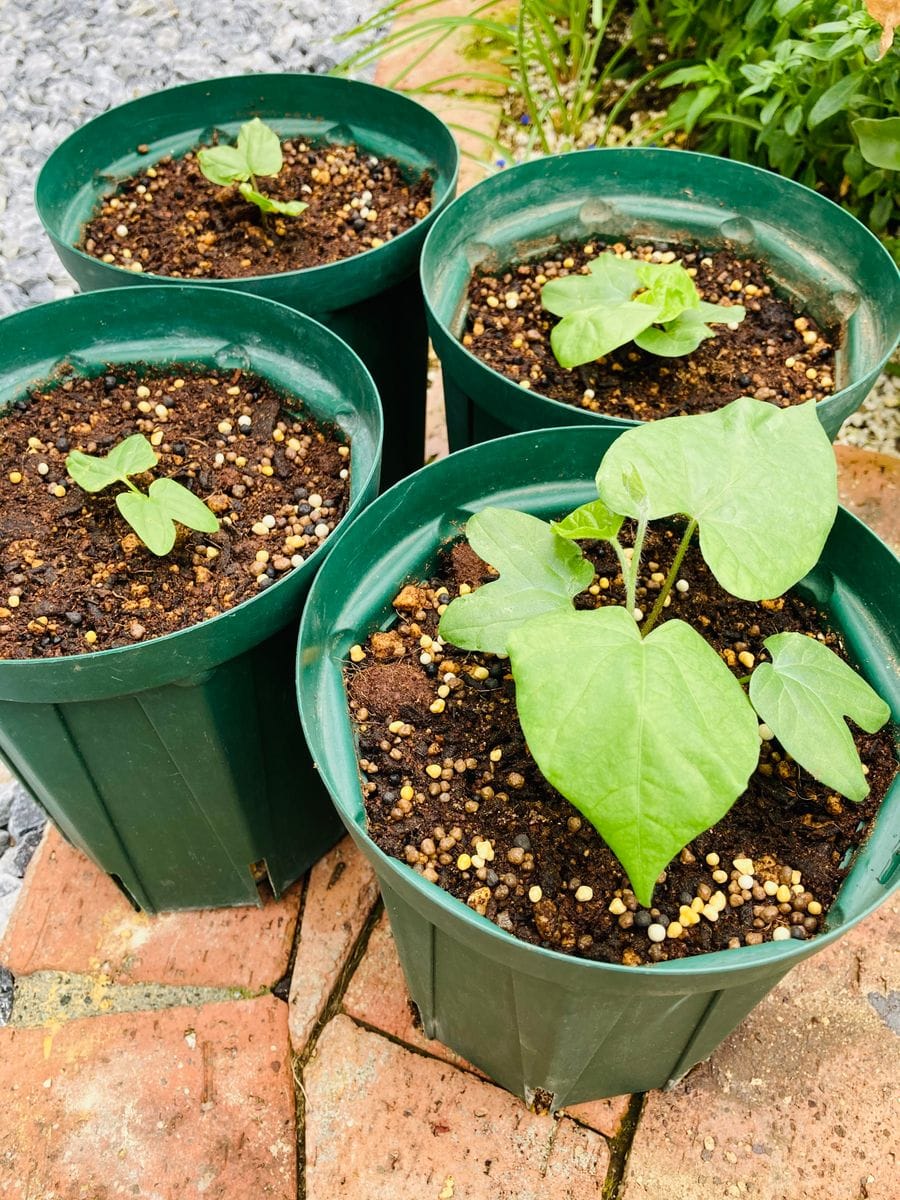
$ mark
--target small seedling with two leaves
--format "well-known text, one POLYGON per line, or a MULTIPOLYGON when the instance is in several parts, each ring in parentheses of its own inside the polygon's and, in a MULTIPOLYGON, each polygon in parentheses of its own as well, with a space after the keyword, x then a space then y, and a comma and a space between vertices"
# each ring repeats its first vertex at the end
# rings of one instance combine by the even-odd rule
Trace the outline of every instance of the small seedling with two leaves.
POLYGON ((173 547, 176 535, 176 522, 199 532, 214 533, 219 530, 219 522, 207 506, 184 486, 169 478, 155 479, 150 485, 147 493, 142 492, 132 483, 130 476, 140 475, 154 468, 159 458, 144 435, 136 434, 127 438, 104 456, 95 456, 74 449, 66 458, 66 469, 75 483, 88 493, 97 493, 116 483, 122 483, 129 489, 116 495, 116 504, 121 514, 151 552, 158 556, 166 555, 173 547))
POLYGON ((291 217, 298 217, 309 205, 298 200, 280 201, 259 191, 257 177, 276 177, 283 167, 283 156, 278 135, 257 117, 241 126, 235 146, 221 145, 201 149, 197 156, 201 171, 208 180, 220 186, 230 186, 237 184, 241 196, 259 207, 264 223, 267 214, 272 212, 291 217))
POLYGON ((489 507, 468 520, 465 534, 476 553, 500 572, 498 579, 450 603, 439 624, 440 637, 457 648, 509 655, 519 720, 531 753, 545 778, 592 823, 625 868, 638 901, 649 907, 656 878, 687 843, 719 821, 743 792, 759 761, 760 721, 766 724, 787 752, 819 781, 856 802, 869 790, 845 715, 870 734, 887 722, 890 709, 852 668, 815 637, 793 632, 770 635, 763 643, 769 658, 740 681, 695 627, 672 615, 657 626, 695 532, 703 558, 724 590, 749 602, 779 596, 815 567, 837 512, 834 453, 811 402, 784 410, 744 397, 713 413, 662 420, 624 432, 608 450, 595 477, 599 497, 551 524, 519 511, 489 507), (648 615, 634 606, 641 554, 649 522, 678 515, 688 519, 669 572, 648 615), (572 601, 593 579, 594 571, 577 542, 584 539, 608 541, 619 558, 627 603, 577 611, 572 601), (618 538, 626 516, 637 522, 630 560, 618 538))
POLYGON ((551 346, 559 364, 567 370, 605 356, 617 348, 633 341, 638 347, 659 356, 674 357, 690 354, 706 339, 715 335, 709 323, 737 324, 745 318, 744 307, 714 305, 701 300, 693 279, 679 262, 660 264, 619 257, 612 251, 593 259, 586 274, 574 274, 545 283, 541 295, 543 307, 561 319, 551 332, 551 346))

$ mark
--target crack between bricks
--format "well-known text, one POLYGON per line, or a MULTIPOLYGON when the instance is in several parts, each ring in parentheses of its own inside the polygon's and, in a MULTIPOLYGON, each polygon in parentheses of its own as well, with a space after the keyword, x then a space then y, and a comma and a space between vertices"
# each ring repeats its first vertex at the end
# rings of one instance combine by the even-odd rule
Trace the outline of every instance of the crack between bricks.
MULTIPOLYGON (((433 1052, 426 1047, 414 1045, 344 1010, 339 1010, 360 1029, 378 1036, 401 1049, 424 1059, 438 1063, 443 1067, 458 1071, 508 1096, 513 1094, 492 1079, 465 1062, 454 1062, 433 1052)), ((565 1108, 544 1114, 554 1121, 554 1128, 547 1150, 547 1158, 541 1172, 541 1177, 545 1178, 554 1144, 562 1121, 567 1120, 604 1140, 610 1148, 611 1157, 613 1143, 620 1136, 631 1112, 631 1102, 636 1098, 630 1096, 628 1109, 617 1134, 611 1137, 565 1108)), ((605 1192, 601 1200, 614 1200, 614 1196, 607 1198, 605 1192)), ((535 1111, 525 1106, 530 1113, 535 1111)))
POLYGON ((609 1141, 610 1161, 600 1200, 618 1200, 624 1181, 632 1145, 638 1129, 646 1098, 646 1092, 631 1095, 627 1112, 614 1138, 609 1141))
POLYGON ((301 939, 302 924, 308 897, 311 872, 312 868, 309 868, 303 877, 303 885, 301 891, 300 901, 287 964, 282 975, 271 987, 272 994, 281 1001, 288 1003, 290 986, 301 939))
MULTIPOLYGON (((301 1054, 292 1056, 292 1072, 295 1090, 297 1200, 306 1200, 307 1194, 305 1174, 306 1165, 305 1132, 306 1106, 307 1100, 303 1082, 303 1071, 315 1052, 319 1037, 331 1019, 341 1011, 341 1004, 350 981, 365 953, 371 935, 383 912, 383 904, 379 896, 376 901, 352 947, 301 1054)), ((298 919, 297 947, 299 945, 302 920, 298 919)))

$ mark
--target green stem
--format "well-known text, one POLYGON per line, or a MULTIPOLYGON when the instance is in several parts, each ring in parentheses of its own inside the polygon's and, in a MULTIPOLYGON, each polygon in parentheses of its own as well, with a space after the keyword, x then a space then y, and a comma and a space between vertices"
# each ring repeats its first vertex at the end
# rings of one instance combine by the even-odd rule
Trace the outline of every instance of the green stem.
POLYGON ((644 624, 642 631, 643 636, 647 635, 656 623, 664 607, 666 598, 671 592, 692 537, 697 527, 697 520, 691 519, 688 524, 671 567, 649 616, 644 624))
POLYGON ((648 518, 643 515, 638 518, 636 534, 633 544, 631 560, 629 567, 629 572, 626 585, 626 603, 630 614, 634 615, 636 604, 636 590, 640 561, 648 523, 648 518))
MULTIPOLYGON (((249 178, 250 185, 254 192, 259 193, 259 188, 257 180, 254 174, 251 171, 249 178)), ((261 223, 264 230, 268 230, 268 215, 260 208, 260 213, 261 223)))
POLYGON ((610 543, 616 554, 627 590, 627 585, 630 569, 630 564, 622 546, 617 537, 610 538, 610 543))
POLYGON ((144 495, 126 476, 120 476, 119 479, 123 483, 134 493, 140 495, 144 495))

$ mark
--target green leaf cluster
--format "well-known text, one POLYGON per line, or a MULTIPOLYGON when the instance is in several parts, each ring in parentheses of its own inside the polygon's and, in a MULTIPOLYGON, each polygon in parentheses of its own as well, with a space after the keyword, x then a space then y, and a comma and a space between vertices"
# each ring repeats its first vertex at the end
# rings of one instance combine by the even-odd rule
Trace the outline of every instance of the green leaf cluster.
POLYGON ((136 433, 114 447, 107 456, 97 456, 74 450, 66 458, 66 468, 72 479, 86 492, 96 493, 116 483, 123 483, 129 489, 116 495, 116 504, 121 514, 152 553, 158 556, 166 555, 173 547, 176 535, 176 522, 200 532, 213 533, 219 530, 218 520, 202 500, 174 480, 167 478, 153 480, 146 495, 131 482, 130 476, 142 474, 154 468, 159 460, 150 442, 142 435, 136 433))
POLYGON ((269 177, 278 175, 283 165, 283 156, 278 135, 257 117, 241 126, 235 146, 221 145, 204 148, 198 151, 198 161, 202 174, 212 182, 220 186, 238 185, 239 192, 248 201, 258 206, 263 214, 274 212, 289 216, 299 216, 309 205, 300 201, 280 201, 259 191, 256 178, 262 176, 269 177))
POLYGON ((799 634, 774 635, 764 643, 773 661, 757 665, 747 691, 701 634, 677 617, 656 625, 694 531, 708 567, 725 589, 744 599, 772 598, 799 581, 818 559, 836 514, 836 480, 832 450, 812 403, 783 410, 746 397, 710 414, 669 419, 628 430, 608 450, 595 477, 599 498, 551 524, 512 510, 488 508, 469 519, 466 532, 474 550, 500 572, 497 580, 451 602, 440 621, 440 636, 458 648, 509 655, 520 722, 532 755, 547 780, 588 818, 623 864, 639 901, 649 906, 656 878, 686 843, 722 818, 743 791, 758 761, 760 717, 794 758, 824 784, 857 801, 868 788, 844 715, 871 732, 881 727, 890 711, 866 683, 821 642, 799 634), (647 521, 677 515, 688 517, 686 533, 651 614, 631 614, 633 602, 577 612, 572 601, 594 575, 576 540, 608 540, 618 555, 628 587, 634 587, 647 521), (639 518, 631 564, 617 538, 626 515, 639 518))
POLYGON ((737 323, 745 318, 743 307, 713 305, 702 301, 691 276, 679 262, 660 264, 622 258, 609 251, 591 261, 587 274, 574 274, 547 282, 541 292, 542 306, 561 319, 551 331, 551 344, 558 363, 568 369, 593 361, 630 342, 653 354, 669 357, 689 354, 714 333, 708 323, 737 323))
POLYGON ((673 59, 687 51, 691 56, 664 75, 660 86, 678 89, 656 134, 680 137, 692 148, 762 165, 817 188, 863 219, 875 232, 884 233, 900 214, 900 116, 900 49, 896 43, 882 53, 882 26, 869 15, 862 0, 735 0, 727 6, 706 4, 703 0, 642 0, 643 42, 661 35, 673 59))
MULTIPOLYGON (((814 186, 864 220, 896 250, 897 239, 888 235, 900 209, 900 191, 895 174, 896 115, 900 108, 900 40, 882 54, 882 26, 867 13, 864 0, 731 0, 726 4, 697 0, 636 0, 631 4, 585 0, 519 0, 508 19, 501 19, 492 0, 476 0, 463 15, 446 13, 438 0, 391 0, 368 20, 344 36, 351 41, 366 33, 365 48, 350 55, 337 69, 350 74, 403 46, 417 49, 389 80, 391 86, 415 95, 442 95, 449 87, 474 81, 513 94, 526 140, 523 158, 583 148, 589 122, 591 145, 675 144, 764 166, 814 186), (451 37, 466 41, 470 61, 457 73, 429 72, 421 67, 451 37), (651 109, 632 122, 626 117, 651 109)), ((473 96, 473 119, 461 125, 496 155, 496 166, 506 165, 508 149, 476 128, 478 95, 473 96)))

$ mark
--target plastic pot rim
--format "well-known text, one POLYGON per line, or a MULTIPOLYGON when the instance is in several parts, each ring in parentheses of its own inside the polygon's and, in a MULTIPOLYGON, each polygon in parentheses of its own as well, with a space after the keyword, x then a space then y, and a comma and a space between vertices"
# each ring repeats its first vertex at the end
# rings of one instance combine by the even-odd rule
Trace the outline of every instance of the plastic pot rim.
MULTIPOLYGON (((833 943, 877 909, 891 895, 900 890, 900 872, 881 897, 863 906, 855 915, 805 941, 791 940, 719 950, 648 965, 634 966, 576 958, 523 941, 469 908, 466 904, 381 849, 367 831, 364 804, 361 800, 361 820, 354 816, 341 790, 333 784, 329 768, 317 761, 321 777, 349 834, 366 854, 379 876, 389 876, 393 887, 416 894, 430 911, 428 919, 436 925, 439 913, 444 926, 471 927, 502 951, 521 954, 552 972, 554 966, 570 971, 607 973, 619 978, 641 977, 655 981, 709 974, 762 971, 783 965, 785 970, 833 943)), ((515 442, 546 434, 578 436, 578 426, 566 426, 515 433, 474 446, 428 464, 379 496, 356 522, 356 536, 360 536, 368 521, 379 518, 383 509, 386 519, 402 491, 427 472, 439 474, 443 465, 488 446, 508 445, 510 455, 515 456, 515 442)), ((314 581, 301 619, 295 664, 295 674, 301 722, 315 760, 318 726, 303 701, 305 692, 303 656, 308 639, 306 635, 316 607, 320 573, 314 581)), ((865 531, 900 565, 900 559, 884 541, 844 506, 839 504, 835 522, 844 521, 865 531)), ((625 430, 596 425, 595 432, 607 431, 614 437, 625 430)), ((886 804, 900 782, 897 777, 882 803, 886 804)), ((349 709, 344 706, 340 717, 350 726, 349 709)), ((896 796, 893 807, 900 807, 900 795, 896 796)), ((322 684, 321 667, 317 683, 322 684)), ((355 743, 352 726, 349 737, 355 743)))
MULTIPOLYGON (((252 80, 261 84, 268 80, 278 80, 280 84, 293 79, 324 79, 359 91, 361 107, 366 107, 362 93, 389 93, 398 99, 407 102, 432 123, 436 136, 444 138, 453 157, 453 168, 443 190, 438 193, 438 179, 434 181, 431 209, 427 215, 380 247, 370 247, 358 253, 327 263, 288 271, 233 277, 183 279, 179 277, 150 271, 142 272, 142 278, 170 286, 188 282, 193 286, 226 288, 237 291, 260 284, 291 281, 298 277, 317 283, 327 271, 333 276, 344 263, 371 261, 371 256, 383 254, 389 247, 406 246, 412 235, 429 229, 455 194, 459 170, 459 152, 454 139, 446 125, 419 101, 409 96, 366 82, 310 72, 258 72, 245 75, 217 76, 210 79, 185 83, 151 92, 113 107, 83 123, 58 143, 40 169, 34 186, 33 199, 36 212, 46 233, 52 240, 93 268, 103 267, 117 279, 134 281, 135 273, 116 264, 106 263, 63 238, 56 223, 47 216, 42 201, 42 183, 45 173, 54 169, 56 157, 93 126, 102 121, 113 111, 140 105, 148 99, 164 93, 171 94, 218 84, 226 85, 252 80)), ((110 188, 122 180, 109 177, 110 188)), ((148 157, 148 166, 156 161, 148 157)))
MULTIPOLYGON (((353 349, 336 334, 314 318, 278 301, 230 288, 230 294, 257 305, 273 306, 297 322, 314 326, 317 332, 333 343, 336 356, 344 355, 352 359, 371 385, 373 395, 379 399, 377 407, 377 434, 372 462, 360 480, 353 477, 351 452, 351 495, 346 512, 328 539, 317 547, 301 566, 287 573, 267 588, 214 616, 173 631, 152 637, 135 644, 54 657, 0 659, 0 674, 21 671, 62 672, 68 664, 76 671, 88 663, 106 662, 111 667, 118 657, 165 644, 170 647, 199 629, 221 628, 250 606, 296 582, 300 573, 315 574, 308 567, 314 564, 316 571, 337 540, 359 512, 368 487, 379 470, 384 434, 383 414, 377 391, 368 369, 353 349)), ((93 302, 104 292, 90 292, 34 305, 0 319, 0 333, 8 322, 57 309, 62 305, 78 305, 93 302)), ((131 292, 148 301, 152 293, 164 292, 166 300, 171 299, 173 286, 180 293, 196 290, 193 282, 174 280, 171 286, 148 285, 117 289, 116 296, 131 292)), ((312 415, 317 422, 328 419, 312 415)), ((6 412, 0 412, 1 422, 6 412)))
MULTIPOLYGON (((544 157, 513 165, 475 184, 439 213, 426 236, 420 263, 420 276, 426 311, 433 336, 436 330, 450 348, 449 353, 462 359, 471 368, 507 385, 514 396, 521 387, 487 364, 468 348, 436 312, 432 299, 432 260, 436 255, 435 245, 445 226, 450 226, 455 217, 454 208, 482 189, 501 189, 498 181, 511 172, 540 174, 538 166, 548 160, 544 157)), ((750 176, 760 174, 777 179, 789 195, 792 189, 815 197, 815 202, 831 207, 843 219, 853 221, 890 262, 892 258, 877 237, 857 218, 828 198, 801 183, 754 165, 701 152, 653 147, 600 147, 573 151, 551 156, 553 162, 563 162, 580 156, 601 154, 657 156, 674 154, 694 160, 698 171, 702 171, 705 163, 716 162, 726 170, 750 176)), ((531 391, 529 396, 549 406, 547 428, 557 427, 551 423, 558 414, 576 412, 578 423, 598 423, 628 428, 643 425, 648 421, 582 410, 557 398, 531 391)), ((900 339, 900 321, 892 348, 888 349, 877 365, 857 378, 849 380, 842 388, 817 402, 817 407, 833 403, 836 408, 850 389, 869 377, 876 378, 892 355, 900 339)), ((473 278, 477 265, 470 267, 469 281, 473 278)), ((477 240, 477 232, 472 234, 472 241, 477 240)), ((899 280, 900 269, 894 264, 899 280)))

